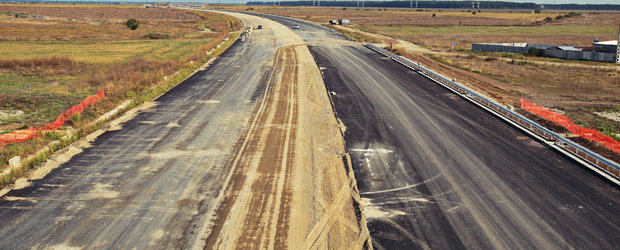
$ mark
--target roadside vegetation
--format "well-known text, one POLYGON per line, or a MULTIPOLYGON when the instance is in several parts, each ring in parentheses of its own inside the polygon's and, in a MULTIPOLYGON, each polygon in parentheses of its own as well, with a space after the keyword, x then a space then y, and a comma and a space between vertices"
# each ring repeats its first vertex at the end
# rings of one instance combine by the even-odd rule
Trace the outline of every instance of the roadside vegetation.
POLYGON ((71 5, 20 5, 0 4, 0 13, 24 13, 28 16, 43 16, 39 18, 16 18, 0 20, 0 105, 0 133, 41 126, 55 120, 62 112, 103 88, 106 92, 106 98, 68 121, 59 132, 49 133, 37 139, 21 143, 0 146, 0 164, 4 169, 8 164, 8 160, 14 156, 26 157, 42 149, 44 145, 57 140, 61 141, 32 159, 23 163, 25 168, 0 179, 0 186, 7 185, 44 160, 54 151, 65 146, 101 126, 101 124, 91 124, 95 119, 128 99, 137 100, 131 106, 150 100, 180 82, 208 60, 222 51, 232 43, 236 34, 230 33, 241 29, 241 24, 232 17, 206 12, 172 9, 147 9, 136 6, 113 7, 102 5, 75 6, 71 5), (134 31, 125 25, 131 16, 140 23, 134 31), (229 41, 214 51, 223 41, 229 41))
MULTIPOLYGON (((535 103, 563 113, 577 124, 598 130, 620 141, 620 114, 618 110, 620 103, 620 67, 610 63, 575 61, 506 53, 471 52, 471 43, 490 43, 509 42, 543 43, 589 47, 596 37, 601 41, 616 39, 620 14, 614 11, 585 11, 497 10, 417 9, 342 7, 302 7, 252 6, 254 11, 294 17, 325 24, 331 19, 349 19, 351 24, 345 28, 339 27, 335 28, 349 37, 371 37, 376 34, 375 39, 360 39, 367 41, 373 40, 386 47, 396 40, 410 42, 412 46, 395 43, 390 50, 443 74, 452 77, 474 89, 491 97, 503 104, 519 107, 519 98, 524 98, 535 103)), ((592 148, 597 147, 584 142, 579 142, 592 148)), ((620 159, 617 155, 610 158, 620 159)))

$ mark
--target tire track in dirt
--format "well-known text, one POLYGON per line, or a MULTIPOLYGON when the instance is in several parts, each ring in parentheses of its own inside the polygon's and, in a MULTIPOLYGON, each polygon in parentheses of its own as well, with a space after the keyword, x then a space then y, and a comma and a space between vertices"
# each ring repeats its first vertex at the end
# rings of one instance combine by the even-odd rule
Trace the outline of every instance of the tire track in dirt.
POLYGON ((286 249, 292 247, 301 247, 309 249, 342 248, 370 248, 369 236, 359 202, 359 195, 351 171, 340 128, 333 113, 318 69, 305 45, 289 45, 278 49, 272 74, 265 93, 246 134, 238 142, 236 157, 232 162, 233 171, 221 196, 221 200, 211 222, 213 229, 206 240, 205 249, 286 249))
POLYGON ((261 106, 245 139, 246 143, 241 146, 237 159, 233 164, 235 169, 225 193, 226 197, 217 212, 218 217, 214 222, 214 230, 207 240, 206 248, 227 248, 231 247, 246 248, 276 248, 280 249, 285 247, 289 221, 291 188, 290 187, 290 172, 293 164, 297 105, 296 98, 298 69, 295 51, 290 47, 284 47, 278 50, 273 74, 261 106))
POLYGON ((230 170, 213 206, 207 213, 207 219, 199 232, 202 241, 195 243, 194 248, 217 249, 371 249, 372 247, 355 180, 342 133, 343 128, 336 118, 321 72, 306 45, 295 32, 283 25, 264 18, 235 13, 228 13, 255 24, 262 24, 279 39, 275 45, 279 46, 274 58, 274 63, 255 111, 250 118, 245 132, 234 145, 235 149, 227 165, 230 170))

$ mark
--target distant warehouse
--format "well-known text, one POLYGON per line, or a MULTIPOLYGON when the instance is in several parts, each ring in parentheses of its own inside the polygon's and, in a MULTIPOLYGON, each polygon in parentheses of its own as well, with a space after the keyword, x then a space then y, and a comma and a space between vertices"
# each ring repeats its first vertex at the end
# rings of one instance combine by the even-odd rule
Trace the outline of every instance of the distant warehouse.
POLYGON ((562 45, 526 43, 478 43, 472 44, 472 50, 476 51, 499 52, 515 53, 526 54, 572 60, 582 60, 608 62, 616 62, 616 52, 618 44, 617 40, 613 41, 599 42, 594 42, 592 47, 578 47, 562 45))
POLYGON ((610 40, 612 41, 595 42, 593 43, 593 47, 594 47, 596 51, 603 52, 612 53, 616 53, 616 52, 618 45, 618 40, 610 40))

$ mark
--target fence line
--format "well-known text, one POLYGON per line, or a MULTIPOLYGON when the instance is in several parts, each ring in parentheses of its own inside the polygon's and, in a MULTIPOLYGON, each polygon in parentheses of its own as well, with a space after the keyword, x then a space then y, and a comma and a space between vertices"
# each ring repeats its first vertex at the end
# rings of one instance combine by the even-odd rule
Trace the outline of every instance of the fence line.
POLYGON ((66 121, 75 115, 83 112, 84 109, 92 105, 97 102, 101 101, 105 96, 105 90, 101 88, 98 93, 87 97, 80 103, 71 107, 71 108, 60 114, 56 120, 42 127, 38 128, 31 128, 23 130, 19 130, 6 134, 0 134, 0 146, 8 144, 17 143, 25 141, 30 140, 38 136, 40 132, 45 132, 54 131, 60 128, 66 121))

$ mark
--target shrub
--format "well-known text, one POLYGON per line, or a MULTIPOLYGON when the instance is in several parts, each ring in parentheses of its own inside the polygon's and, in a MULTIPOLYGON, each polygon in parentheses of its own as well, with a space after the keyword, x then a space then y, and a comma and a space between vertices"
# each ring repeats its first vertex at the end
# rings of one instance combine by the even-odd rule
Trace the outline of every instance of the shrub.
POLYGON ((170 38, 170 35, 166 33, 157 32, 153 32, 151 33, 147 33, 146 36, 149 39, 165 39, 170 38))
POLYGON ((135 30, 139 27, 139 23, 140 24, 138 20, 131 18, 133 19, 128 19, 125 24, 126 24, 127 27, 133 30, 135 30))
POLYGON ((48 132, 44 134, 43 138, 50 140, 59 140, 62 135, 59 131, 55 131, 51 132, 48 132))
POLYGON ((526 53, 526 55, 533 56, 541 56, 543 52, 543 50, 533 47, 530 47, 526 53))
POLYGON ((71 59, 67 57, 51 57, 49 58, 42 58, 20 59, 10 59, 0 60, 0 68, 11 69, 23 68, 36 67, 47 67, 70 66, 74 66, 75 62, 71 59))

